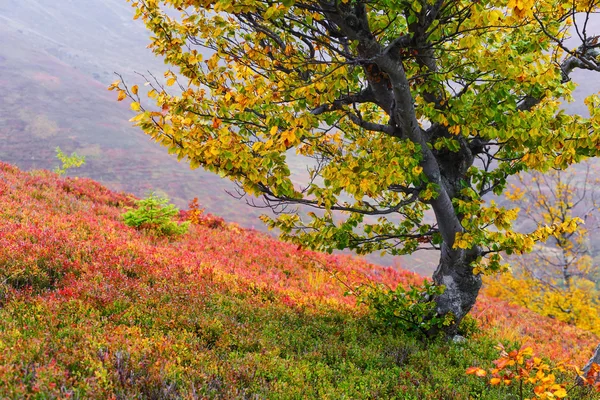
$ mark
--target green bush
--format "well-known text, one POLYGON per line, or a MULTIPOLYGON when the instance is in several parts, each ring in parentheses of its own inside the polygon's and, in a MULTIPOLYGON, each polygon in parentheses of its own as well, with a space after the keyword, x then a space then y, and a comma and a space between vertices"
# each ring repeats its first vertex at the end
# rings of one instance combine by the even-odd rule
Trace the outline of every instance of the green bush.
POLYGON ((468 314, 460 321, 458 328, 458 334, 465 337, 469 337, 481 332, 478 322, 475 318, 468 314))
POLYGON ((440 295, 445 290, 445 286, 438 286, 426 281, 422 286, 411 286, 407 289, 399 285, 395 290, 380 285, 372 287, 362 296, 361 301, 366 304, 372 309, 377 320, 383 323, 386 327, 403 331, 421 338, 429 337, 432 332, 438 332, 445 326, 452 322, 449 315, 443 317, 437 315, 434 297, 440 295))
POLYGON ((189 225, 189 221, 179 223, 175 220, 180 211, 173 205, 169 203, 169 199, 160 197, 152 193, 144 199, 137 201, 137 209, 130 210, 123 214, 123 219, 126 224, 137 229, 149 231, 157 234, 161 236, 171 236, 183 234, 187 232, 189 225))
POLYGON ((54 172, 60 175, 64 175, 68 169, 73 168, 79 168, 85 164, 85 156, 80 156, 74 151, 69 157, 67 154, 63 153, 60 147, 56 147, 56 155, 57 159, 61 162, 61 166, 55 168, 54 172))

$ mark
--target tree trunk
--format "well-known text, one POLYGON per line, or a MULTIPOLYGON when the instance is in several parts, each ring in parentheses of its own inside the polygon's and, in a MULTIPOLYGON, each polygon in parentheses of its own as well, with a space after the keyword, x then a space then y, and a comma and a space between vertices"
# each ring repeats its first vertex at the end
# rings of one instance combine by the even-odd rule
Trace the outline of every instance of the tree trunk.
POLYGON ((433 280, 436 285, 444 285, 446 288, 443 294, 442 294, 435 299, 437 306, 438 315, 446 315, 450 312, 454 319, 452 324, 443 330, 450 337, 456 335, 459 323, 465 317, 475 304, 482 282, 481 276, 473 274, 473 269, 470 264, 477 258, 476 251, 468 252, 464 250, 454 250, 445 245, 442 248, 441 256, 439 265, 433 275, 433 280))
MULTIPOLYGON (((591 367, 593 363, 600 365, 600 346, 599 344, 593 355, 586 365, 583 368, 583 373, 584 377, 587 374, 591 367)), ((583 380, 579 375, 576 379, 576 383, 580 385, 583 385, 583 380)))

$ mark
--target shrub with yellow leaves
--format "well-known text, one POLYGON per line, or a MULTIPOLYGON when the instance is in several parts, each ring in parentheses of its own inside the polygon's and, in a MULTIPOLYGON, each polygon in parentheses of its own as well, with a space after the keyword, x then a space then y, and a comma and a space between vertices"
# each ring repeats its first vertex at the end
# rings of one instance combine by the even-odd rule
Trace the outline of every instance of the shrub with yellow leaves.
POLYGON ((503 273, 495 277, 485 278, 485 293, 489 296, 506 300, 527 308, 539 314, 551 317, 600 335, 600 317, 599 313, 600 307, 594 282, 579 278, 570 289, 562 288, 555 284, 551 288, 532 276, 529 272, 526 271, 517 276, 510 272, 503 273))
POLYGON ((486 280, 486 293, 494 297, 505 299, 528 308, 540 314, 552 317, 590 331, 600 335, 600 305, 597 285, 599 270, 594 259, 600 254, 600 249, 591 238, 600 231, 600 205, 596 188, 600 182, 591 163, 587 161, 567 170, 551 170, 546 173, 534 172, 519 175, 511 190, 506 193, 506 197, 522 209, 519 231, 542 230, 547 236, 544 243, 539 241, 531 246, 531 254, 514 256, 510 258, 511 271, 486 280))
POLYGON ((467 369, 465 374, 474 375, 481 378, 489 376, 489 384, 493 386, 502 385, 509 387, 514 387, 520 400, 529 399, 564 399, 577 390, 578 398, 591 398, 596 393, 600 393, 600 383, 598 383, 598 377, 600 370, 599 364, 593 364, 587 372, 583 373, 578 367, 561 363, 551 366, 540 358, 534 356, 532 347, 523 346, 517 350, 506 351, 504 345, 500 344, 496 347, 500 350, 500 357, 494 361, 495 367, 488 371, 482 368, 474 366, 467 369), (576 377, 580 378, 578 383, 574 378, 570 380, 570 384, 559 379, 568 375, 567 371, 572 371, 576 377), (533 397, 529 397, 532 393, 533 397))

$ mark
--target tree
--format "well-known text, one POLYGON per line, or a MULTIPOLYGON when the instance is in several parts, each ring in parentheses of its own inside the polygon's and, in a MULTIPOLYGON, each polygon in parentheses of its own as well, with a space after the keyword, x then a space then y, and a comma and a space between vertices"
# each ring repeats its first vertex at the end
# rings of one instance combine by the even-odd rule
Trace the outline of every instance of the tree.
POLYGON ((600 334, 600 306, 597 287, 594 282, 598 280, 599 271, 594 261, 600 250, 591 239, 600 232, 598 195, 597 190, 599 180, 591 164, 587 162, 564 170, 551 170, 544 174, 536 171, 519 174, 516 182, 506 193, 506 197, 521 208, 523 216, 520 229, 528 230, 541 224, 552 226, 561 225, 576 218, 586 222, 574 232, 561 232, 551 235, 545 243, 538 243, 530 254, 511 257, 511 271, 489 280, 486 291, 493 296, 510 299, 541 314, 550 316, 600 334))
POLYGON ((438 314, 454 316, 449 335, 473 305, 481 286, 481 272, 498 270, 502 253, 531 251, 536 241, 577 229, 573 219, 559 226, 540 226, 525 235, 510 229, 518 212, 482 201, 484 194, 503 192, 507 177, 524 170, 562 168, 599 152, 600 97, 592 96, 586 100, 591 116, 568 115, 561 110, 561 99, 569 99, 574 86, 568 77, 576 68, 599 71, 597 38, 586 29, 591 14, 598 10, 598 1, 544 0, 471 1, 445 0, 285 0, 281 2, 254 0, 134 0, 135 18, 141 18, 152 33, 150 48, 175 69, 165 72, 166 87, 150 76, 148 96, 157 106, 142 104, 136 85, 130 89, 120 80, 109 87, 118 91, 120 100, 131 96, 136 116, 132 119, 147 134, 195 168, 200 166, 239 183, 242 189, 279 211, 292 204, 323 211, 302 218, 298 213, 283 213, 265 222, 281 230, 283 238, 316 250, 352 249, 359 253, 382 251, 401 255, 425 248, 441 250, 441 257, 432 281, 447 288, 436 300, 438 314), (583 13, 575 37, 581 42, 577 48, 566 47, 575 13, 583 13), (290 180, 294 162, 309 164, 303 184, 290 180))

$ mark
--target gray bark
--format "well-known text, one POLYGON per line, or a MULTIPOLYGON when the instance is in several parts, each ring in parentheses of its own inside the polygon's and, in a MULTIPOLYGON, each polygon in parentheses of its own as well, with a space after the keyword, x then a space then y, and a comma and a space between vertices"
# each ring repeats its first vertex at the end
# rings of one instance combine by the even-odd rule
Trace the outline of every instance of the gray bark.
MULTIPOLYGON (((481 286, 481 277, 474 275, 470 265, 480 254, 480 248, 475 248, 468 251, 461 249, 452 249, 457 234, 464 231, 451 199, 456 193, 458 184, 465 179, 466 172, 473 162, 473 156, 467 146, 463 146, 460 152, 446 165, 442 165, 428 145, 428 133, 423 130, 417 120, 412 93, 404 67, 402 58, 397 50, 409 44, 409 35, 399 38, 384 49, 376 40, 369 30, 368 23, 360 6, 345 16, 329 15, 349 38, 358 41, 359 54, 366 59, 371 59, 380 70, 386 73, 389 79, 389 87, 374 80, 369 80, 369 86, 376 103, 389 112, 391 119, 395 123, 393 136, 409 139, 421 148, 421 165, 428 181, 436 184, 438 188, 437 196, 430 203, 435 215, 443 242, 440 263, 433 277, 434 283, 447 286, 445 292, 436 299, 438 315, 446 315, 451 312, 455 322, 447 328, 447 335, 455 335, 459 323, 474 305, 481 286)), ((432 72, 438 70, 431 49, 427 46, 423 46, 423 53, 419 55, 423 65, 432 72)), ((434 19, 442 3, 438 1, 428 14, 434 19)), ((416 36, 423 35, 427 26, 420 26, 418 31, 416 36)), ((427 93, 430 100, 435 101, 436 93, 427 93)))
MULTIPOLYGON (((591 367, 594 363, 600 365, 600 346, 599 344, 593 355, 588 362, 583 368, 583 372, 584 376, 587 374, 591 367)), ((578 376, 576 380, 576 384, 583 385, 583 380, 578 376)))
POLYGON ((478 296, 482 283, 481 276, 473 274, 473 269, 470 264, 474 259, 474 255, 461 250, 453 250, 444 245, 443 247, 439 265, 433 275, 433 280, 436 285, 444 285, 446 289, 443 294, 436 298, 437 308, 438 315, 446 315, 450 313, 454 318, 455 323, 449 326, 445 333, 450 336, 454 336, 457 332, 458 324, 468 313, 474 305, 478 296))

